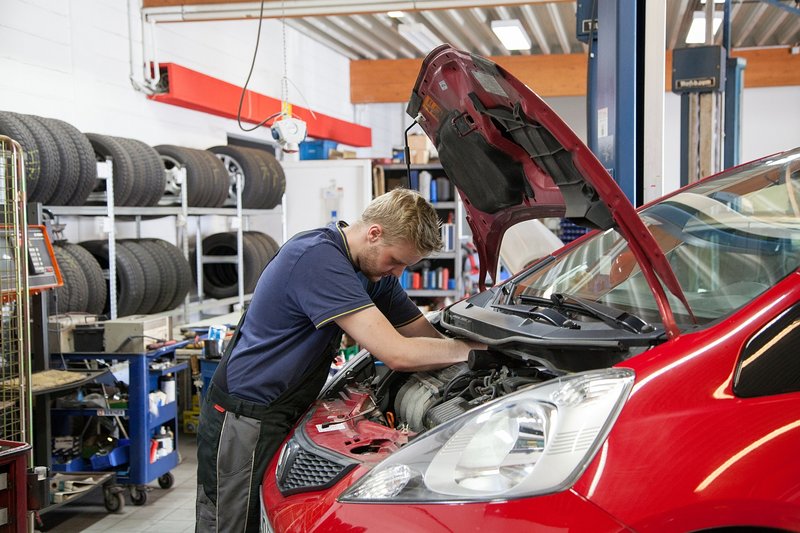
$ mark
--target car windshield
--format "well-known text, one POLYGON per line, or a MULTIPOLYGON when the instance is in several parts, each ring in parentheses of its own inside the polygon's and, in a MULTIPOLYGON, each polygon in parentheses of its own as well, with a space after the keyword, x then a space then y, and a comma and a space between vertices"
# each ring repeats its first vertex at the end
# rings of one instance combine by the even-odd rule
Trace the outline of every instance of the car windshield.
MULTIPOLYGON (((775 158, 739 167, 698 184, 647 208, 639 213, 671 265, 698 323, 703 325, 733 312, 798 268, 800 260, 800 148, 775 158)), ((511 301, 520 302, 527 297, 552 298, 554 294, 575 296, 617 308, 652 322, 661 322, 655 300, 626 242, 614 229, 595 234, 566 253, 515 280, 511 301)), ((687 328, 693 321, 684 305, 667 291, 677 322, 687 328)))

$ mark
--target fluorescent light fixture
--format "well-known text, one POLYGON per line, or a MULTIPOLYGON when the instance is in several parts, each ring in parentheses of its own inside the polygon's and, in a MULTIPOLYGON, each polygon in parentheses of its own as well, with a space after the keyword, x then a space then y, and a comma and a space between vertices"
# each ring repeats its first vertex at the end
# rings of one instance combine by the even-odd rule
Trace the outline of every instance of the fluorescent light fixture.
POLYGON ((495 20, 491 21, 491 29, 497 36, 503 45, 508 50, 530 50, 531 46, 531 41, 524 29, 520 21, 516 19, 509 19, 507 20, 495 20))
POLYGON ((398 30, 400 34, 404 38, 421 52, 426 54, 444 42, 438 37, 422 23, 403 23, 398 26, 398 30))
POLYGON ((399 19, 405 17, 405 13, 402 11, 389 11, 385 14, 391 18, 399 19))
MULTIPOLYGON (((714 0, 714 3, 717 4, 722 4, 726 1, 724 0, 714 0)), ((705 5, 707 2, 707 0, 701 0, 701 4, 705 5)))
MULTIPOLYGON (((705 13, 701 11, 695 11, 693 15, 693 20, 687 35, 685 43, 690 44, 701 44, 706 42, 705 36, 706 28, 706 24, 705 13)), ((715 11, 714 16, 712 31, 715 35, 722 22, 723 18, 723 13, 715 11)))

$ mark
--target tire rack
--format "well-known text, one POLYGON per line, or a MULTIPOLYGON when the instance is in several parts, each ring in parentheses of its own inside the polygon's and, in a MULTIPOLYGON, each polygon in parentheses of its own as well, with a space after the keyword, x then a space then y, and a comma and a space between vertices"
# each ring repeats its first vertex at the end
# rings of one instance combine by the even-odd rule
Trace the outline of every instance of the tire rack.
MULTIPOLYGON (((211 208, 197 207, 188 207, 188 201, 186 172, 185 168, 176 168, 168 172, 178 172, 178 176, 172 178, 181 185, 181 206, 129 207, 118 207, 114 205, 113 186, 113 163, 109 160, 104 162, 98 162, 98 179, 106 180, 105 205, 97 206, 50 206, 46 209, 56 216, 106 216, 106 230, 108 237, 109 261, 109 313, 111 319, 117 319, 116 256, 116 215, 135 216, 137 238, 141 237, 140 226, 141 216, 176 216, 178 220, 176 227, 176 240, 179 244, 187 261, 190 260, 188 239, 185 230, 189 216, 200 217, 210 215, 233 217, 236 221, 237 243, 237 258, 203 255, 202 248, 201 223, 197 224, 196 239, 197 289, 198 301, 192 303, 188 294, 183 307, 183 318, 188 321, 191 312, 227 305, 235 305, 237 309, 242 309, 251 296, 244 293, 243 259, 243 233, 246 229, 243 221, 250 215, 261 215, 271 213, 277 210, 243 209, 241 194, 242 187, 241 176, 236 175, 236 202, 234 215, 230 207, 211 208), (236 262, 238 277, 238 296, 210 301, 204 301, 202 264, 214 262, 236 262)), ((280 207, 281 223, 285 234, 286 220, 284 199, 280 207)), ((175 315, 177 310, 170 310, 152 316, 175 315)))

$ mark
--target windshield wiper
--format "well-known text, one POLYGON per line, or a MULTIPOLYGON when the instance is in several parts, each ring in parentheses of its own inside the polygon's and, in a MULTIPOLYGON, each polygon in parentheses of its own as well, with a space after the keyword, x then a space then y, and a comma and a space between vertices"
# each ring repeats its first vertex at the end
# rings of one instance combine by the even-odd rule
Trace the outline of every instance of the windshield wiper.
POLYGON ((543 321, 557 327, 576 329, 580 329, 580 326, 561 311, 551 307, 544 308, 533 306, 494 304, 492 308, 527 318, 543 321))
POLYGON ((589 316, 596 318, 613 327, 618 327, 634 333, 649 333, 654 331, 655 327, 635 315, 601 304, 572 295, 561 293, 553 293, 550 298, 520 294, 519 298, 521 302, 552 306, 557 309, 563 309, 581 312, 589 316))

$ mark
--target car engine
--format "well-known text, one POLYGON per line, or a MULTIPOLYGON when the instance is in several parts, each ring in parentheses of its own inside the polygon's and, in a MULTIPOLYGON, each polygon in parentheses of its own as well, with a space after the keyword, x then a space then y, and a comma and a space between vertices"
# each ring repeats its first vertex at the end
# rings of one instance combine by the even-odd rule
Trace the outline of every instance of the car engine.
POLYGON ((391 370, 364 352, 338 373, 306 415, 282 451, 277 474, 278 489, 285 495, 321 489, 331 486, 357 464, 376 464, 407 444, 419 435, 489 401, 531 385, 556 377, 554 372, 522 358, 515 358, 498 352, 472 351, 468 361, 432 371, 405 373, 391 370))

